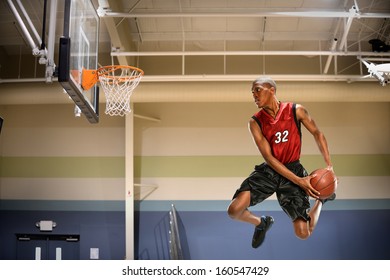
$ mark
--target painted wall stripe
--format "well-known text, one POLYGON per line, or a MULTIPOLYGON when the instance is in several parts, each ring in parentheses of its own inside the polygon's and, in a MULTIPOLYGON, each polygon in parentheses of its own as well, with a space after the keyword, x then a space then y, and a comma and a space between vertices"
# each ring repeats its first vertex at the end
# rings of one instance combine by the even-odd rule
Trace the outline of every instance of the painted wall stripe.
MULTIPOLYGON (((178 211, 226 211, 230 201, 223 200, 195 201, 177 200, 179 201, 143 201, 136 204, 136 211, 169 211, 173 203, 178 211)), ((367 210, 390 209, 390 199, 362 199, 352 200, 344 199, 338 200, 325 204, 323 210, 367 210)), ((266 200, 261 203, 251 208, 251 211, 282 211, 277 201, 275 200, 266 200)))
MULTIPOLYGON (((94 177, 103 178, 124 177, 125 163, 124 157, 1 157, 0 177, 58 178, 83 178, 94 177)), ((135 156, 134 161, 134 177, 234 177, 247 176, 256 164, 263 162, 261 156, 141 156, 135 156)), ((340 176, 390 176, 390 154, 382 155, 333 155, 332 159, 336 173, 340 176)), ((302 155, 302 162, 309 171, 324 166, 321 155, 302 155)))
POLYGON ((124 177, 125 163, 125 157, 2 157, 1 162, 1 177, 47 178, 87 178, 91 177, 112 178, 124 177))
MULTIPOLYGON (((125 201, 88 201, 44 200, 0 200, 0 211, 11 210, 18 211, 22 210, 37 211, 125 211, 125 201)), ((169 211, 173 203, 178 211, 226 211, 230 201, 226 200, 210 200, 196 201, 182 200, 166 201, 161 200, 159 201, 135 201, 135 211, 169 211)), ((354 200, 340 199, 326 204, 323 209, 324 211, 333 210, 373 210, 390 209, 390 199, 358 199, 354 200)), ((273 200, 267 200, 262 203, 251 208, 252 211, 282 211, 279 206, 277 201, 273 200)))
POLYGON ((8 178, 0 178, 0 199, 33 200, 123 200, 125 193, 125 178, 12 178, 6 177, 8 178))
MULTIPOLYGON (((175 177, 157 177, 145 178, 136 178, 138 183, 144 184, 142 187, 135 187, 135 198, 139 200, 230 200, 236 190, 241 184, 245 177, 175 177)), ((337 195, 339 199, 390 199, 390 176, 338 176, 339 182, 338 184, 337 195)), ((272 195, 269 199, 276 199, 276 195, 272 195)))
POLYGON ((73 200, 72 201, 62 200, 0 200, 0 210, 35 211, 125 211, 125 201, 109 201, 105 200, 97 201, 89 201, 81 200, 77 201, 73 200))
MULTIPOLYGON (((0 178, 0 199, 7 200, 95 200, 123 200, 125 196, 125 178, 12 178, 8 177, 4 178, 0 178)), ((134 188, 134 200, 230 200, 232 196, 244 179, 244 177, 154 177, 150 178, 135 178, 137 184, 134 188)), ((339 184, 337 192, 338 199, 390 199, 390 176, 369 176, 351 177, 339 176, 339 184)), ((276 200, 276 196, 272 195, 269 199, 276 200)))
MULTIPOLYGON (((164 157, 152 156, 145 156, 143 157, 135 157, 135 177, 235 177, 246 176, 253 170, 253 166, 264 161, 260 156, 169 156, 164 157)), ((335 155, 331 157, 337 176, 386 176, 390 175, 390 155, 335 155)), ((302 162, 309 172, 319 167, 324 167, 322 156, 318 155, 302 155, 302 162)))

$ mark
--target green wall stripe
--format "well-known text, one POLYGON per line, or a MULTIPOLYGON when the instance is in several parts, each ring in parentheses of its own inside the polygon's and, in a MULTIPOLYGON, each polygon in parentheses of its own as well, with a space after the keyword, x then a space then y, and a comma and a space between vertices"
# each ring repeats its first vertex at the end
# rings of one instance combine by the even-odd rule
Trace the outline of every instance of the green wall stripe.
MULTIPOLYGON (((260 156, 167 156, 163 157, 159 156, 147 156, 141 157, 137 156, 134 160, 135 165, 134 176, 137 177, 243 177, 248 175, 253 170, 253 166, 264 161, 260 156)), ((332 160, 335 172, 339 176, 390 176, 390 155, 333 155, 332 160)), ((301 161, 309 172, 319 167, 324 167, 324 162, 321 155, 307 155, 302 157, 301 161)))
MULTIPOLYGON (((338 176, 390 176, 390 154, 380 155, 332 155, 332 161, 335 171, 338 176)), ((306 165, 308 170, 312 170, 319 166, 323 166, 324 162, 321 156, 316 156, 312 155, 310 156, 303 156, 301 160, 305 167, 306 165)))
POLYGON ((1 177, 35 178, 95 178, 113 178, 124 177, 125 171, 125 161, 124 157, 3 157, 1 160, 1 166, 0 171, 1 177))
MULTIPOLYGON (((0 177, 31 178, 125 178, 125 157, 0 157, 0 177)), ((253 169, 254 165, 261 163, 263 159, 259 156, 134 156, 134 177, 246 177, 253 169)), ((331 157, 337 176, 390 176, 390 155, 335 155, 331 157)), ((309 172, 319 167, 323 167, 324 163, 320 155, 303 155, 301 161, 309 172)))

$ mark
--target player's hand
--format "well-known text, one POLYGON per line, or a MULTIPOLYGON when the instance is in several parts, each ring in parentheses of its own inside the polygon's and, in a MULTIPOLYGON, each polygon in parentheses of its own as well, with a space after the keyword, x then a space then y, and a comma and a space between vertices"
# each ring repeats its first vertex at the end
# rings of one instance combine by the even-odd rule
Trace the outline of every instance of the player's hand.
POLYGON ((305 177, 302 177, 300 180, 299 186, 305 191, 307 195, 316 199, 319 199, 319 196, 320 192, 314 189, 309 181, 313 178, 317 176, 317 174, 312 174, 314 175, 309 175, 305 177))
POLYGON ((334 172, 333 167, 334 166, 330 165, 325 168, 328 170, 334 172))
MULTIPOLYGON (((334 173, 333 167, 334 166, 330 165, 326 167, 326 169, 332 171, 330 172, 334 173)), ((336 180, 337 178, 337 184, 339 182, 339 178, 337 176, 336 180)))

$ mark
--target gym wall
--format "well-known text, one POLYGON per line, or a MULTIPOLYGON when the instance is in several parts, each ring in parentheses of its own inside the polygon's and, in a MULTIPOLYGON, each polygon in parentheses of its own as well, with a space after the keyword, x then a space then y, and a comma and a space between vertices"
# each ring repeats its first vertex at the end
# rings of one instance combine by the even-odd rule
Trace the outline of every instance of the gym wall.
MULTIPOLYGON (((328 86, 321 83, 316 93, 314 85, 296 87, 282 83, 278 93, 280 100, 292 100, 304 104, 327 137, 335 170, 340 180, 337 200, 325 205, 319 224, 313 236, 307 241, 298 240, 294 235, 291 223, 279 207, 274 197, 251 209, 260 214, 272 214, 276 221, 263 246, 256 251, 249 246, 254 227, 230 220, 225 211, 235 190, 243 180, 262 159, 252 141, 247 128, 247 122, 256 109, 251 101, 250 82, 224 88, 223 92, 215 93, 215 84, 205 83, 188 91, 188 84, 166 85, 159 85, 163 94, 157 95, 158 84, 144 84, 134 96, 133 113, 161 120, 157 122, 134 118, 134 144, 135 208, 135 255, 137 259, 168 259, 166 234, 160 231, 172 203, 177 208, 185 257, 193 259, 388 259, 390 250, 386 235, 390 217, 390 149, 388 145, 390 137, 390 102, 383 99, 384 89, 376 84, 349 88, 344 83, 328 86), (316 101, 316 94, 322 91, 324 97, 316 101), (184 93, 180 100, 177 94, 179 87, 184 93), (241 88, 238 94, 234 86, 241 88), (345 99, 340 99, 341 92, 345 99)), ((53 234, 80 234, 80 259, 89 259, 90 248, 100 248, 100 259, 123 259, 125 255, 125 216, 124 212, 125 164, 125 118, 101 116, 100 124, 92 125, 83 117, 76 118, 73 113, 74 105, 55 87, 48 91, 46 85, 37 86, 35 82, 30 87, 17 90, 11 85, 0 85, 1 96, 0 113, 5 120, 0 140, 0 218, 3 226, 0 230, 1 246, 0 259, 16 259, 16 233, 40 233, 34 224, 41 220, 54 220, 58 224, 53 234), (4 97, 14 94, 29 96, 43 95, 33 101, 5 101, 4 97), (48 102, 45 97, 56 94, 55 101, 48 102)), ((312 136, 304 131, 303 138, 302 161, 309 172, 324 165, 312 136)))

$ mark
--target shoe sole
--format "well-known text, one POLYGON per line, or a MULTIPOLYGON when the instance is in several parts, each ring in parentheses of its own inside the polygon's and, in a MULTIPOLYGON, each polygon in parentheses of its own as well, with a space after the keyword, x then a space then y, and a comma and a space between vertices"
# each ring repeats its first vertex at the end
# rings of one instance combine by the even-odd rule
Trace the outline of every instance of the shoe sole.
POLYGON ((274 222, 274 221, 273 217, 269 216, 267 216, 266 219, 267 224, 266 229, 267 232, 272 226, 274 222))
POLYGON ((269 216, 266 216, 265 220, 266 224, 266 225, 264 229, 264 238, 260 243, 259 245, 255 246, 254 247, 252 242, 252 247, 256 249, 257 248, 261 246, 265 239, 266 234, 267 232, 272 226, 274 222, 274 221, 273 217, 269 216))

